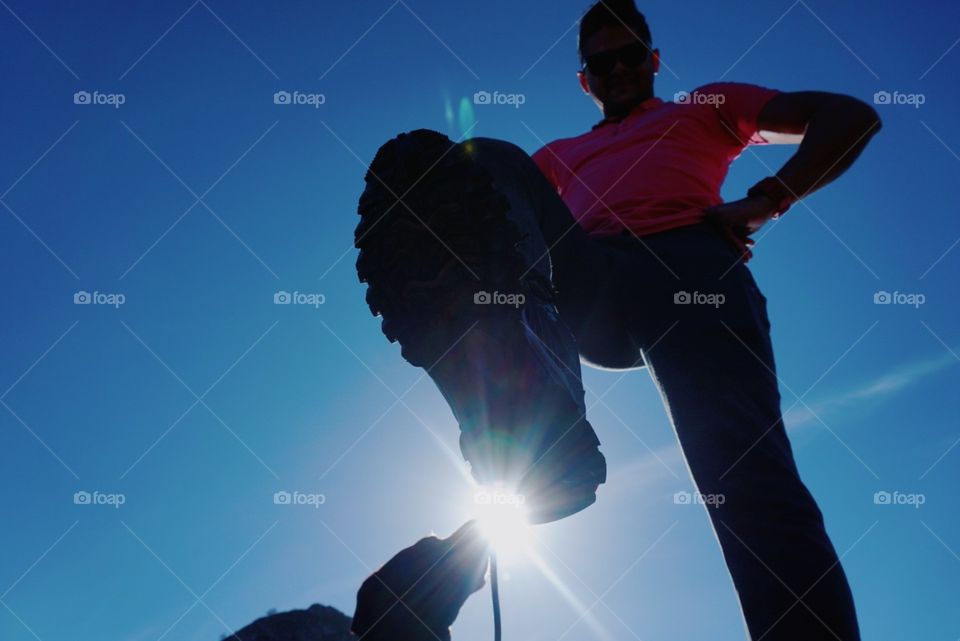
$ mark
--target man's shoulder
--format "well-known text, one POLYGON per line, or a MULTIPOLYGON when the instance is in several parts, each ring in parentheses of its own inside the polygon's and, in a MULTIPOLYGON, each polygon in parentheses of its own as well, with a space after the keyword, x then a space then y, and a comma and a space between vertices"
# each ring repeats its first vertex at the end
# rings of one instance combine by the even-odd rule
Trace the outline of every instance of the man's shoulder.
POLYGON ((763 86, 755 83, 738 81, 715 81, 698 86, 694 91, 717 91, 728 90, 732 91, 749 90, 760 88, 764 88, 763 86))
POLYGON ((779 90, 754 83, 730 81, 716 81, 699 86, 688 92, 679 92, 675 97, 675 102, 685 102, 695 104, 705 104, 716 107, 722 107, 726 104, 748 103, 757 100, 762 100, 774 94, 779 93, 779 90))
POLYGON ((685 104, 684 108, 691 114, 696 114, 710 122, 720 123, 723 137, 731 136, 741 147, 751 144, 765 144, 766 140, 758 133, 758 121, 761 110, 773 97, 779 94, 781 90, 753 83, 726 81, 704 84, 689 92, 680 92, 676 101, 685 104))

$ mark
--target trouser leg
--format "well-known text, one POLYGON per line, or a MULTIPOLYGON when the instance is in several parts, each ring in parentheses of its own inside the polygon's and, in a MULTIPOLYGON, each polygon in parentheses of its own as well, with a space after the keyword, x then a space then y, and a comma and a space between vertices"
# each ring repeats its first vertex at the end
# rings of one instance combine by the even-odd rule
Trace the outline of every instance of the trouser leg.
POLYGON ((643 366, 640 350, 616 309, 616 266, 607 247, 585 233, 555 190, 530 157, 520 148, 508 142, 487 138, 477 138, 463 144, 471 146, 475 157, 494 177, 500 190, 511 199, 513 220, 528 237, 522 245, 523 252, 537 263, 538 269, 549 274, 557 295, 556 305, 562 319, 574 335, 580 360, 597 368, 625 369, 643 366))
MULTIPOLYGON (((623 262, 623 270, 645 268, 647 285, 623 287, 624 314, 630 317, 644 347, 644 358, 663 399, 696 487, 704 502, 734 582, 751 639, 784 640, 838 639, 853 641, 860 639, 852 596, 841 564, 825 529, 821 511, 799 474, 782 418, 765 300, 745 265, 732 266, 735 258, 718 235, 704 225, 648 237, 649 246, 673 273, 634 249, 635 263, 623 262)), ((630 283, 642 282, 635 272, 630 283)))

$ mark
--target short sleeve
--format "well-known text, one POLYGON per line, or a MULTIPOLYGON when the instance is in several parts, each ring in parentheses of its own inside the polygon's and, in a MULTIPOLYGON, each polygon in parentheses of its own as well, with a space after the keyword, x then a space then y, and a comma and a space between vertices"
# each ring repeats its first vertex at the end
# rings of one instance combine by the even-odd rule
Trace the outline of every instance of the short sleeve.
POLYGON ((731 82, 732 83, 712 83, 696 89, 694 93, 711 98, 711 100, 699 99, 700 104, 707 104, 715 107, 722 127, 731 135, 735 136, 742 146, 764 144, 768 142, 759 133, 758 118, 762 109, 770 99, 782 91, 757 85, 731 82))

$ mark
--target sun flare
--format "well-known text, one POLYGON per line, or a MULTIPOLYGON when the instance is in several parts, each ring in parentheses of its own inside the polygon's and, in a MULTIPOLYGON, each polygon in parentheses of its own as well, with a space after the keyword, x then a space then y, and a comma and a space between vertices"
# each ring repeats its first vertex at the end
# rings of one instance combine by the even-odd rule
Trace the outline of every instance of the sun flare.
POLYGON ((530 525, 528 521, 524 497, 501 487, 484 487, 476 489, 472 498, 473 503, 472 518, 476 519, 484 536, 488 540, 499 557, 505 561, 518 561, 526 556, 531 540, 530 525))

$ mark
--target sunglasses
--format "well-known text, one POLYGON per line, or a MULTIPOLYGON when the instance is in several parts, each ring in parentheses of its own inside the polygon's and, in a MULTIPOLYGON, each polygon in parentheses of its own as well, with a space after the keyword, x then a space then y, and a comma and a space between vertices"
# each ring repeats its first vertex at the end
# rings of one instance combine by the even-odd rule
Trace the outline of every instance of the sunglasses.
POLYGON ((645 62, 650 52, 649 46, 641 41, 615 49, 604 51, 585 57, 584 69, 588 69, 593 75, 606 75, 614 69, 618 60, 622 61, 627 67, 635 67, 645 62))

